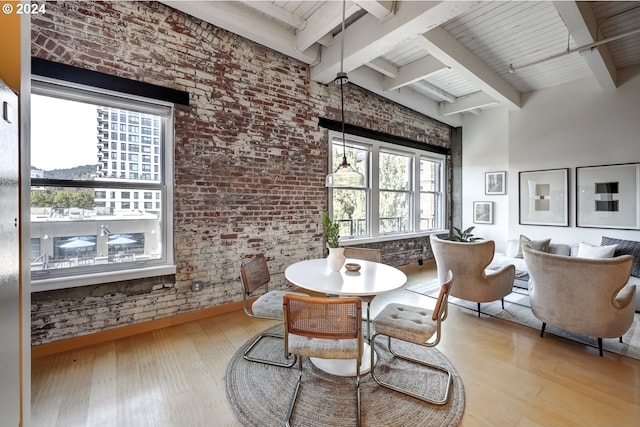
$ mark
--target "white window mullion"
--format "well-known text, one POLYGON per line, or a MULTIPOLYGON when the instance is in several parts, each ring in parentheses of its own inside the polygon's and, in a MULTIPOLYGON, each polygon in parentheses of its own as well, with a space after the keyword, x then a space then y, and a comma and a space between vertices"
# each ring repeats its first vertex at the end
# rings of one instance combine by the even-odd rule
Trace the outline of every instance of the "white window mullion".
POLYGON ((368 209, 369 214, 368 214, 370 230, 370 235, 375 237, 380 235, 379 204, 379 154, 380 150, 378 145, 377 146, 372 147, 371 174, 371 185, 369 191, 369 199, 370 201, 368 209))
POLYGON ((416 153, 413 157, 413 195, 412 199, 413 203, 411 223, 413 227, 412 231, 415 232, 420 231, 420 211, 421 207, 420 202, 421 191, 420 186, 420 155, 416 153))

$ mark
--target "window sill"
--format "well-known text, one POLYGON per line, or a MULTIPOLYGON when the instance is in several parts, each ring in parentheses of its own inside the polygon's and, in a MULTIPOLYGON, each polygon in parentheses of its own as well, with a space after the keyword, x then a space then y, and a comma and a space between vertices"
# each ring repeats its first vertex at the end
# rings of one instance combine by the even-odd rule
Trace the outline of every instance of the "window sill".
POLYGON ((32 280, 31 283, 31 293, 58 289, 62 289, 107 283, 151 277, 175 274, 176 270, 176 265, 162 265, 156 266, 126 270, 96 273, 72 277, 60 277, 32 280))
POLYGON ((441 230, 433 230, 415 233, 398 234, 377 236, 375 237, 364 237, 360 238, 344 239, 340 240, 340 246, 350 246, 362 244, 381 242, 401 240, 412 239, 420 237, 425 237, 429 236, 433 234, 437 234, 448 233, 448 230, 445 229, 441 230))

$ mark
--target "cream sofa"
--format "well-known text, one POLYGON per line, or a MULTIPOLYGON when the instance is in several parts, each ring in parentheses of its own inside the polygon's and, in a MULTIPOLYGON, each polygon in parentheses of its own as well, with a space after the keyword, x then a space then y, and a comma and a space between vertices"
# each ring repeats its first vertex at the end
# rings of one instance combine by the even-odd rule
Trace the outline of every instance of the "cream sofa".
MULTIPOLYGON (((510 264, 514 265, 516 269, 516 279, 523 276, 527 277, 528 273, 528 269, 524 259, 520 257, 516 257, 520 244, 519 240, 513 239, 507 242, 505 253, 500 252, 496 252, 490 264, 487 268, 490 270, 496 270, 510 264)), ((551 241, 548 248, 548 253, 567 256, 578 256, 579 246, 574 246, 562 243, 558 243, 551 241)), ((640 277, 630 276, 627 284, 637 285, 640 288, 640 277)), ((640 312, 640 298, 636 298, 635 311, 640 312)), ((517 282, 514 286, 518 286, 517 282)))

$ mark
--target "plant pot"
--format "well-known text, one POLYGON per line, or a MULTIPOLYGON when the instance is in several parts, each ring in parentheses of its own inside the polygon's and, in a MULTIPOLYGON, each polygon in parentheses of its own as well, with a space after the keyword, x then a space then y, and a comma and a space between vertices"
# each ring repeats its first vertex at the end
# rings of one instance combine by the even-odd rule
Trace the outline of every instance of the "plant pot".
POLYGON ((344 253, 344 247, 339 247, 337 248, 329 248, 329 254, 327 258, 329 266, 332 272, 336 272, 340 271, 346 260, 344 253))

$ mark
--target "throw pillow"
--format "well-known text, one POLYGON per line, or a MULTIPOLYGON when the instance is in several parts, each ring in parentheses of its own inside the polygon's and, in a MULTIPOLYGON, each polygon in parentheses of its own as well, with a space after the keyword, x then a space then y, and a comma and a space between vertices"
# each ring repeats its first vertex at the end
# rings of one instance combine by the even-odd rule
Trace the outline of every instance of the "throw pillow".
POLYGON ((609 258, 613 257, 617 245, 598 246, 592 245, 584 242, 580 242, 578 250, 577 257, 584 258, 609 258))
POLYGON ((549 250, 550 238, 549 239, 534 241, 523 235, 520 235, 520 244, 517 253, 515 257, 518 258, 523 258, 522 248, 525 246, 539 251, 546 252, 549 250))
POLYGON ((631 276, 640 277, 640 242, 636 241, 625 240, 602 236, 601 243, 602 246, 616 244, 616 249, 613 256, 618 256, 626 254, 632 255, 634 259, 632 267, 631 276))

